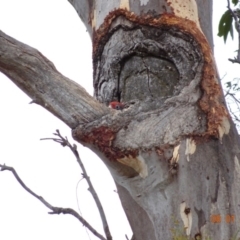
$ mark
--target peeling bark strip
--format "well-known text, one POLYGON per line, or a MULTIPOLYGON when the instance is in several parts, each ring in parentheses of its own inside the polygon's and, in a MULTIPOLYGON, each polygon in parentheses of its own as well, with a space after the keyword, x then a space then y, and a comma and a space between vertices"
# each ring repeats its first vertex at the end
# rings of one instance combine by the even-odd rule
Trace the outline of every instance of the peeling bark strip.
POLYGON ((207 130, 200 136, 211 137, 221 137, 229 132, 228 115, 225 106, 221 103, 222 97, 220 87, 217 81, 217 74, 211 50, 205 37, 195 22, 175 16, 171 14, 162 14, 158 19, 148 15, 139 17, 133 13, 122 9, 118 9, 109 13, 104 22, 94 34, 93 43, 94 83, 95 91, 95 95, 99 101, 107 104, 113 100, 127 102, 133 100, 145 101, 152 98, 156 103, 152 109, 157 109, 160 105, 162 106, 173 97, 177 97, 186 94, 185 88, 194 80, 195 86, 190 90, 201 91, 198 101, 200 109, 207 115, 207 130), (121 36, 121 43, 115 41, 121 36), (163 79, 170 79, 167 82, 163 79))

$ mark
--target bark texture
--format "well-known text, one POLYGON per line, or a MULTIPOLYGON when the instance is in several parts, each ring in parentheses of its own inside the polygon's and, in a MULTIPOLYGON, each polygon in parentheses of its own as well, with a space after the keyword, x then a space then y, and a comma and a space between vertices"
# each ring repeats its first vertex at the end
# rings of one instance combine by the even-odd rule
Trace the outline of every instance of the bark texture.
POLYGON ((19 42, 0 32, 0 69, 37 103, 43 106, 71 127, 74 138, 94 151, 107 165, 116 183, 121 201, 134 233, 134 240, 163 240, 184 236, 188 239, 229 239, 237 233, 240 223, 239 194, 240 172, 240 152, 238 135, 225 107, 211 49, 212 45, 211 20, 211 1, 197 0, 170 1, 148 0, 89 1, 69 0, 85 24, 93 40, 93 56, 95 96, 98 102, 90 96, 78 85, 60 74, 50 62, 36 50, 19 42), (105 108, 112 101, 124 102, 126 107, 122 112, 105 108))
POLYGON ((84 131, 74 130, 74 137, 84 143, 100 155, 108 166, 116 182, 121 200, 133 230, 135 238, 139 240, 170 239, 182 234, 194 239, 210 237, 212 239, 229 239, 237 233, 239 222, 239 208, 237 203, 240 199, 238 191, 239 142, 238 136, 225 108, 213 57, 211 50, 212 46, 211 17, 212 5, 211 1, 151 1, 109 1, 94 1, 90 15, 93 29, 93 53, 95 97, 101 102, 107 105, 112 101, 126 102, 129 107, 121 112, 116 112, 111 119, 101 119, 98 123, 87 125, 84 131), (117 162, 134 169, 135 173, 117 166, 117 162))
POLYGON ((32 99, 34 103, 38 104, 45 108, 64 122, 71 128, 77 127, 80 124, 89 122, 99 118, 110 112, 109 110, 95 100, 78 84, 59 73, 53 64, 39 52, 35 49, 20 42, 0 31, 0 71, 10 78, 12 81, 32 99))

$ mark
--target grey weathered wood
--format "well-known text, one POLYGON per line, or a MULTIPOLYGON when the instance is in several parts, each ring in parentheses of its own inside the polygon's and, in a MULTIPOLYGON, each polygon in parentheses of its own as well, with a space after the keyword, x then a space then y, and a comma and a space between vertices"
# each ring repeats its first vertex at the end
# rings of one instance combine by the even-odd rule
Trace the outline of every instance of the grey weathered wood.
POLYGON ((73 128, 82 123, 85 123, 93 121, 110 112, 109 109, 99 103, 92 97, 78 84, 59 73, 53 64, 39 52, 35 49, 20 42, 0 31, 0 71, 6 75, 36 103, 45 108, 64 122, 70 127, 73 128))
MULTIPOLYGON (((114 100, 126 102, 136 99, 143 101, 149 99, 158 103, 158 108, 168 98, 173 95, 176 95, 194 79, 199 83, 201 79, 201 73, 203 65, 203 58, 201 54, 199 44, 190 36, 174 29, 151 27, 132 23, 122 17, 118 17, 114 22, 108 33, 110 36, 107 42, 100 42, 105 46, 99 46, 102 52, 99 51, 94 57, 95 66, 94 77, 95 95, 100 102, 108 103, 114 100), (98 55, 101 54, 101 59, 98 55)), ((191 91, 195 90, 192 87, 191 91)))

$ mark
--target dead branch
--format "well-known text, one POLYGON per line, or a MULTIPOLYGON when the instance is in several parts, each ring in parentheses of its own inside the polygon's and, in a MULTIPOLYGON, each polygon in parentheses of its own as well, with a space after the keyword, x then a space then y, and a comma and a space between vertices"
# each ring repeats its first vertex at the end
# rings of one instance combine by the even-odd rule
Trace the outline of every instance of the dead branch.
POLYGON ((4 163, 4 165, 0 164, 0 171, 4 171, 6 170, 11 171, 21 186, 29 193, 36 198, 41 202, 48 208, 53 212, 49 212, 49 214, 69 214, 75 217, 86 227, 97 237, 102 240, 107 240, 99 233, 82 217, 74 210, 70 208, 65 208, 55 207, 53 206, 49 203, 42 197, 38 195, 34 192, 28 187, 26 185, 19 176, 16 171, 13 167, 6 166, 4 163))
POLYGON ((237 63, 240 64, 240 63, 239 59, 238 61, 237 58, 231 59, 230 57, 228 60, 233 63, 237 63))
POLYGON ((58 137, 59 138, 44 138, 40 140, 52 140, 56 142, 61 144, 64 148, 65 146, 69 147, 72 152, 76 158, 77 161, 83 173, 82 174, 82 175, 86 180, 88 184, 90 193, 91 193, 94 200, 98 209, 102 222, 104 231, 106 236, 107 240, 112 240, 112 237, 110 232, 109 225, 108 225, 105 213, 99 198, 88 175, 83 163, 77 150, 77 145, 73 144, 73 145, 69 143, 69 142, 66 136, 65 138, 61 135, 59 130, 56 130, 56 133, 53 133, 54 135, 58 137))

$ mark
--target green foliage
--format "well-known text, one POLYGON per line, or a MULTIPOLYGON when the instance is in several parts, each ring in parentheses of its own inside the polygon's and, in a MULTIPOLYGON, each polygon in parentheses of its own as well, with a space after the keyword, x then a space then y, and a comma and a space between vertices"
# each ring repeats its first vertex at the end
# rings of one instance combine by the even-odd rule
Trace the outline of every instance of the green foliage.
MULTIPOLYGON (((233 18, 230 10, 227 10, 222 16, 219 23, 218 30, 218 35, 219 37, 223 37, 224 39, 225 44, 227 39, 229 32, 233 40, 233 24, 232 26, 233 18)), ((234 0, 233 0, 231 1, 236 1, 234 0)))
POLYGON ((238 4, 239 0, 232 0, 232 2, 234 5, 235 6, 238 4))
POLYGON ((239 82, 240 79, 239 78, 235 78, 235 79, 232 80, 234 81, 230 81, 225 83, 226 85, 227 92, 231 92, 230 91, 233 93, 239 91, 240 91, 239 82))
MULTIPOLYGON (((238 24, 240 23, 240 11, 239 7, 235 9, 231 9, 229 5, 228 8, 227 6, 228 10, 223 14, 219 22, 218 31, 218 35, 219 37, 223 37, 225 44, 229 34, 229 32, 233 40, 233 21, 234 23, 236 28, 239 33, 239 28, 238 24)), ((239 4, 239 0, 232 0, 232 3, 234 6, 235 7, 239 4)))

